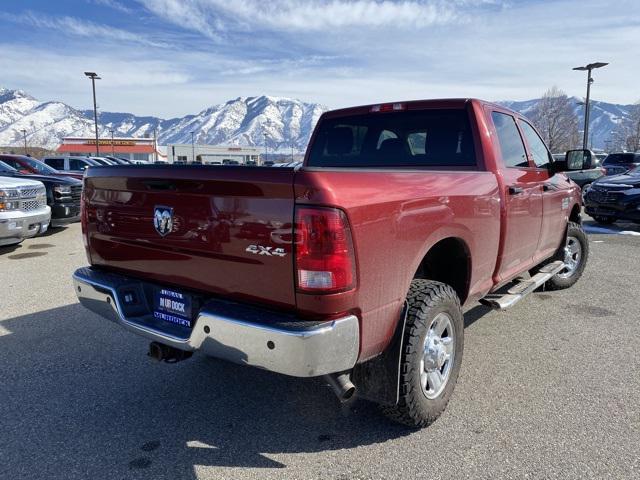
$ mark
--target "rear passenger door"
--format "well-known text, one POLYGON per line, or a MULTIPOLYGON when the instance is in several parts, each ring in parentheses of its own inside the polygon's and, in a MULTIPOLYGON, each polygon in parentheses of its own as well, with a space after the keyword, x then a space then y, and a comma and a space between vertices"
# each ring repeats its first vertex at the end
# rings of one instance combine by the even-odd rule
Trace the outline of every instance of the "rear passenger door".
POLYGON ((568 216, 569 198, 567 190, 569 185, 562 175, 549 175, 549 166, 552 161, 552 157, 543 141, 533 127, 526 121, 519 119, 518 122, 526 142, 530 159, 534 164, 541 182, 540 186, 542 197, 542 226, 535 258, 536 262, 543 260, 553 254, 558 248, 564 237, 566 224, 568 216))
POLYGON ((64 159, 58 158, 45 158, 44 161, 46 164, 55 169, 60 171, 64 171, 65 170, 64 159))
POLYGON ((88 164, 84 160, 78 159, 69 159, 69 170, 74 171, 82 172, 88 168, 88 164))
POLYGON ((507 280, 527 269, 533 265, 542 226, 542 214, 541 177, 537 169, 532 167, 514 117, 504 112, 492 111, 491 116, 495 132, 498 159, 502 160, 502 197, 504 201, 504 211, 501 242, 502 247, 498 260, 497 272, 500 281, 507 280))

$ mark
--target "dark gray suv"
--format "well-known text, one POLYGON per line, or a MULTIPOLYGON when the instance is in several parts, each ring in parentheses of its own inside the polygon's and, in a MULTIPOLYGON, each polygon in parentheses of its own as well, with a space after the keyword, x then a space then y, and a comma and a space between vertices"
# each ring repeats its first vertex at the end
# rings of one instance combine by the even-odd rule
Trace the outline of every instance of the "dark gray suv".
POLYGON ((607 156, 603 162, 603 166, 606 170, 606 175, 608 176, 621 174, 638 166, 640 166, 640 153, 612 153, 607 156))

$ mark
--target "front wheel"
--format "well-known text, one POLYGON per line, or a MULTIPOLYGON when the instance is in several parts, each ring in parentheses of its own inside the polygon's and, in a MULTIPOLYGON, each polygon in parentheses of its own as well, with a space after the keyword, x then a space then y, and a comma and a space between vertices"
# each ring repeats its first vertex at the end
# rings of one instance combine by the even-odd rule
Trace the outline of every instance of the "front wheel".
POLYGON ((581 276, 585 268, 589 252, 589 245, 587 236, 580 224, 570 222, 568 226, 566 242, 564 246, 559 251, 557 258, 564 261, 566 267, 551 278, 546 284, 546 288, 550 290, 556 290, 568 288, 575 284, 581 276))
POLYGON ((408 307, 403 347, 400 362, 400 378, 399 401, 397 405, 382 407, 383 412, 394 421, 413 427, 424 427, 435 421, 444 410, 454 389, 462 361, 464 327, 463 316, 457 293, 449 286, 443 283, 427 280, 417 279, 412 281, 407 298, 408 307))

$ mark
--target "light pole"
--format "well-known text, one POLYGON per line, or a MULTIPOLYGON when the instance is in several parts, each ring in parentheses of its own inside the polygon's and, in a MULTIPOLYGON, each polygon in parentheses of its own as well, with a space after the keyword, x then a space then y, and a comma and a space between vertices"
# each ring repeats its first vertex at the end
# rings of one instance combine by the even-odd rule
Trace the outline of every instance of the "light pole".
POLYGON ((96 156, 99 156, 99 143, 98 130, 97 111, 96 94, 95 85, 95 81, 101 79, 95 72, 84 72, 85 76, 91 79, 92 83, 93 96, 94 112, 95 137, 96 139, 96 156))
POLYGON ((588 149, 589 132, 588 131, 589 127, 590 105, 589 107, 590 93, 590 86, 594 81, 591 75, 592 70, 606 66, 609 63, 599 62, 594 62, 596 63, 591 63, 585 66, 577 67, 573 68, 573 70, 580 71, 587 71, 587 92, 585 102, 584 125, 583 145, 583 149, 588 149))
POLYGON ((158 156, 157 147, 157 128, 158 127, 154 128, 154 143, 153 141, 154 149, 154 163, 157 163, 158 159, 157 154, 158 156))
POLYGON ((194 131, 191 131, 190 134, 191 134, 192 152, 192 163, 195 162, 195 150, 194 135, 194 131))
POLYGON ((114 131, 115 130, 111 129, 109 131, 111 135, 111 142, 112 156, 115 156, 114 151, 114 131))
MULTIPOLYGON (((268 146, 267 141, 268 137, 267 133, 263 133, 264 137, 265 155, 265 161, 267 161, 268 153, 268 146)), ((264 162, 263 163, 264 165, 264 162)))
POLYGON ((27 146, 26 129, 22 129, 21 132, 23 133, 24 145, 24 154, 25 156, 28 155, 27 146))

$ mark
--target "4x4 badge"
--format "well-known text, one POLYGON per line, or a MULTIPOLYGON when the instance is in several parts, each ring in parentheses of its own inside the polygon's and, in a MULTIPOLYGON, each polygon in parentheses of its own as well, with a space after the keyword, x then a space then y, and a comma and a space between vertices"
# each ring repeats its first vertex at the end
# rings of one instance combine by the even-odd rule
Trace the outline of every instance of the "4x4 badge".
POLYGON ((162 206, 156 206, 154 210, 154 218, 153 220, 155 229, 161 236, 165 236, 171 232, 173 228, 173 208, 162 206))
POLYGON ((286 254, 284 248, 274 248, 269 246, 255 245, 249 245, 245 251, 256 255, 275 256, 284 257, 286 254))

